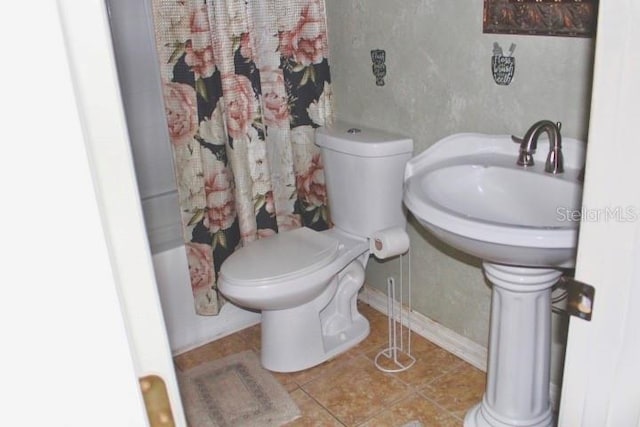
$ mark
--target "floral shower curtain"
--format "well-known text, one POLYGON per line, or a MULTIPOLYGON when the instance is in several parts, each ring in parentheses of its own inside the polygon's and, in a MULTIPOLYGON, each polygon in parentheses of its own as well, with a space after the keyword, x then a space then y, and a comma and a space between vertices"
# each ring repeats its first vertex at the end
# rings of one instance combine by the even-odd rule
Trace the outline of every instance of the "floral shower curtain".
POLYGON ((242 244, 304 225, 317 230, 329 228, 329 221, 322 162, 314 140, 314 128, 330 124, 332 118, 331 95, 324 0, 152 0, 157 50, 159 56, 167 121, 172 148, 187 252, 196 312, 202 315, 217 315, 222 302, 215 283, 222 262, 242 244))

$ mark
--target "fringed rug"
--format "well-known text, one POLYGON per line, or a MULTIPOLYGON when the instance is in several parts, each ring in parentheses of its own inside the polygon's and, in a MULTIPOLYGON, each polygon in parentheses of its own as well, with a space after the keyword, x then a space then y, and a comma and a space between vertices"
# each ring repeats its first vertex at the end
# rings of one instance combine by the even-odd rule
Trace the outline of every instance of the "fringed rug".
POLYGON ((178 372, 178 380, 189 427, 217 427, 254 426, 259 427, 280 426, 300 416, 300 411, 281 384, 266 370, 262 368, 256 355, 251 351, 246 351, 219 360, 199 365, 183 372, 178 372))

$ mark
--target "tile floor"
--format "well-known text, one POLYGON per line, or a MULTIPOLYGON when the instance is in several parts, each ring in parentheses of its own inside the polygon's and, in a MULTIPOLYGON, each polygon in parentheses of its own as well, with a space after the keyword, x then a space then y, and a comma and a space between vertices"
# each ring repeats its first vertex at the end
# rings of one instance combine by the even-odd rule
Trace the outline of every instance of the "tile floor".
MULTIPOLYGON (((304 371, 288 374, 274 373, 301 410, 303 416, 285 426, 346 426, 389 427, 402 426, 411 421, 418 420, 425 426, 461 426, 465 412, 482 398, 486 374, 414 333, 412 337, 412 352, 417 361, 408 371, 393 374, 383 373, 376 368, 373 361, 378 352, 387 345, 387 317, 364 303, 359 303, 360 312, 370 321, 371 334, 359 345, 329 361, 304 371)), ((259 353, 260 345, 260 328, 256 325, 175 357, 176 368, 182 370, 235 353, 251 349, 259 353)))

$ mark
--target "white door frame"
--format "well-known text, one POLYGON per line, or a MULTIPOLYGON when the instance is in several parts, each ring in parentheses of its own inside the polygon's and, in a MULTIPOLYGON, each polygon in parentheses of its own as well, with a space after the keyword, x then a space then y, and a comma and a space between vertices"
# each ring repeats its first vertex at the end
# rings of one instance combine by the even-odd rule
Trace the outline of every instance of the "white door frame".
POLYGON ((591 115, 589 132, 586 177, 583 201, 583 220, 581 227, 575 278, 596 287, 593 315, 591 322, 573 318, 570 322, 559 422, 559 426, 572 427, 578 426, 609 427, 640 426, 640 159, 640 25, 640 2, 636 0, 600 1, 599 21, 597 35, 591 115))
MULTIPOLYGON (((4 202, 0 214, 0 245, 3 250, 0 265, 0 338, 2 345, 0 369, 0 397, 3 425, 20 426, 50 425, 75 427, 140 426, 148 425, 138 377, 149 373, 160 374, 174 392, 175 378, 158 304, 148 248, 146 244, 117 85, 104 7, 100 0, 62 1, 38 0, 27 2, 11 2, 3 6, 0 38, 13 46, 4 52, 0 75, 3 85, 0 100, 2 115, 2 153, 0 157, 0 194, 4 202), (135 300, 137 310, 132 312, 130 302, 135 300)), ((172 397, 177 425, 184 425, 179 398, 172 397)))
POLYGON ((115 278, 116 286, 119 295, 137 377, 156 374, 163 378, 167 387, 176 426, 185 425, 184 416, 158 293, 149 246, 146 234, 117 74, 106 7, 104 0, 58 0, 72 76, 90 164, 115 278))

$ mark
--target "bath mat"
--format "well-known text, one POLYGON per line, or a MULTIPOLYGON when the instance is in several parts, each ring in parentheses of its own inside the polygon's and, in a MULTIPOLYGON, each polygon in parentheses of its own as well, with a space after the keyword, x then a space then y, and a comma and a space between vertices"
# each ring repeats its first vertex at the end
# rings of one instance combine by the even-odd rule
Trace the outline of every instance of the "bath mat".
POLYGON ((300 417, 300 411, 281 384, 266 370, 262 368, 256 355, 251 351, 245 351, 225 358, 199 365, 193 368, 177 374, 186 415, 190 427, 199 427, 254 426, 258 427, 279 426, 300 417))

